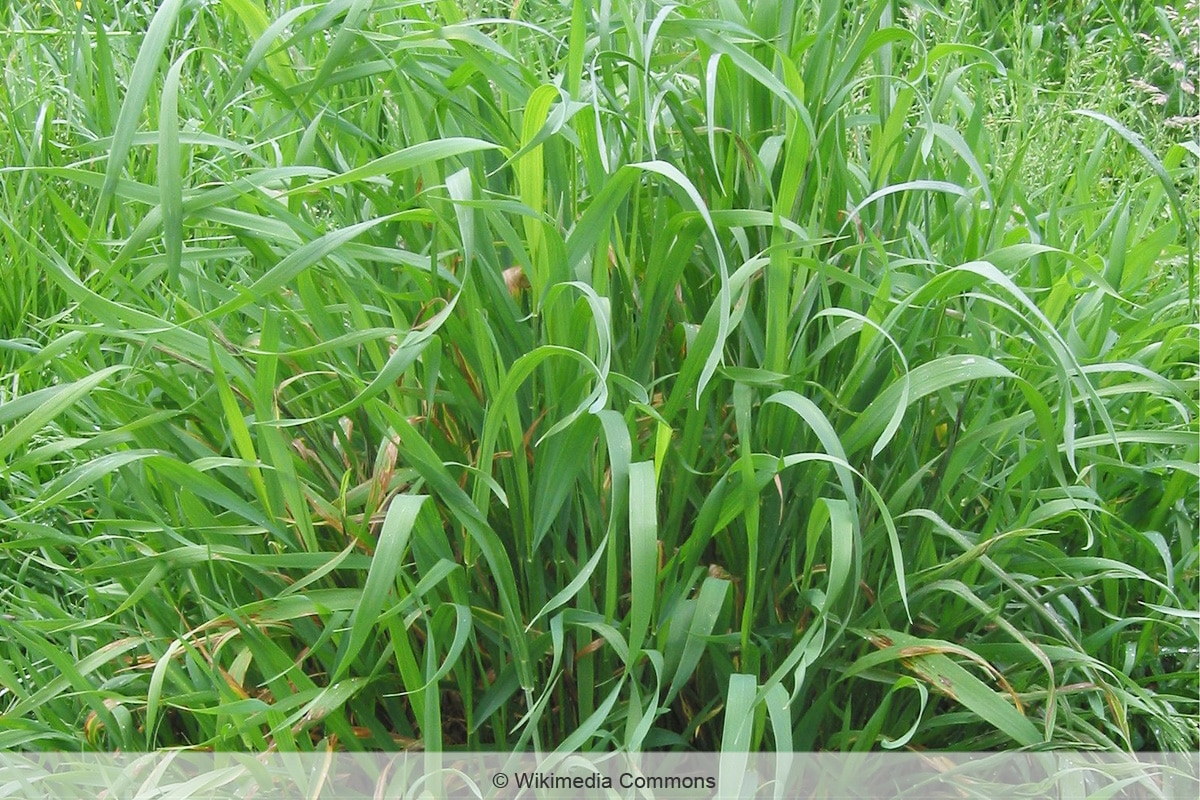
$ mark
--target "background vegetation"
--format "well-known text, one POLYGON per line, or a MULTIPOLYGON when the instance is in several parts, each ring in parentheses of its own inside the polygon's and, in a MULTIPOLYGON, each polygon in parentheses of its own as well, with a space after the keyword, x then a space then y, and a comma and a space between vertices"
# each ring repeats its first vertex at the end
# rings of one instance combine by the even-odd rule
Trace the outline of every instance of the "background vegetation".
POLYGON ((221 749, 568 748, 828 749, 1064 747, 1194 751, 1198 747, 1196 171, 1197 4, 802 1, 459 2, 183 0, 50 0, 0 6, 0 154, 0 748, 141 750, 184 745, 221 749))

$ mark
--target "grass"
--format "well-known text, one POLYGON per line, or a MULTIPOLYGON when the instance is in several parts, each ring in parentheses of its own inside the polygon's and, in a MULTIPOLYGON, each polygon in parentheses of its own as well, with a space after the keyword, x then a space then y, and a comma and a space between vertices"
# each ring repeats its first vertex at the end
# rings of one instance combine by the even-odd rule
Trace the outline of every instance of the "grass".
POLYGON ((1 10, 0 355, 0 749, 616 749, 808 750, 1080 748, 1193 752, 1200 744, 1198 705, 1196 178, 1197 53, 1187 5, 1161 10, 1118 2, 1053 4, 837 2, 350 2, 79 2, 7 5, 1 10))

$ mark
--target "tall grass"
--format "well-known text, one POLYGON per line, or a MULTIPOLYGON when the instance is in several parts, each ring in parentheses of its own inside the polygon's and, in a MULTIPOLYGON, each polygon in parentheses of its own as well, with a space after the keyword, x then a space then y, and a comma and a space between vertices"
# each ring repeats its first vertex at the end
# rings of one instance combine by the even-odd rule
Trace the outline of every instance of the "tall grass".
MULTIPOLYGON (((278 2, 9 4, 1 10, 3 147, 0 457, 0 748, 429 749, 815 749, 1067 747, 1189 751, 1198 747, 1197 547, 1196 126, 1160 127, 1127 73, 1173 22, 1110 3, 1067 8, 1089 37, 1086 57, 1052 42, 1069 28, 1032 6, 872 2, 371 2, 278 2)), ((1171 115, 1195 115, 1196 54, 1181 43, 1171 115)))

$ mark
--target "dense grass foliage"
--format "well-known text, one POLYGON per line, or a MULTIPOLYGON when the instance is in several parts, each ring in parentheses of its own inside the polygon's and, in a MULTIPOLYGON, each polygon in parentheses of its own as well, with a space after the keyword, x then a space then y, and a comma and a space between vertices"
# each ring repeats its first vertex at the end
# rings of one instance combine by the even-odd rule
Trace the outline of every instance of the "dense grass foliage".
POLYGON ((1196 172, 1196 4, 1159 10, 1140 3, 710 2, 441 2, 230 0, 55 1, 1 7, 0 180, 0 748, 584 748, 816 749, 1065 747, 1192 751, 1198 746, 1196 172))

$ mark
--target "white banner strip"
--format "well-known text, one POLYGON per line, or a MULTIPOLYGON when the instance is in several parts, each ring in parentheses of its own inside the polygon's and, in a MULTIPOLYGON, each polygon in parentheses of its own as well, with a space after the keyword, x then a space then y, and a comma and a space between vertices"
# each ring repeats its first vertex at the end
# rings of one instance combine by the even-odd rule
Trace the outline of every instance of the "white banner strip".
POLYGON ((240 798, 303 800, 468 800, 631 798, 792 800, 796 798, 954 798, 1063 798, 1196 800, 1200 795, 1200 754, 1121 754, 1088 752, 807 754, 727 753, 546 755, 482 753, 388 753, 246 754, 175 751, 137 754, 0 753, 0 798, 100 798, 104 800, 175 800, 240 798))

